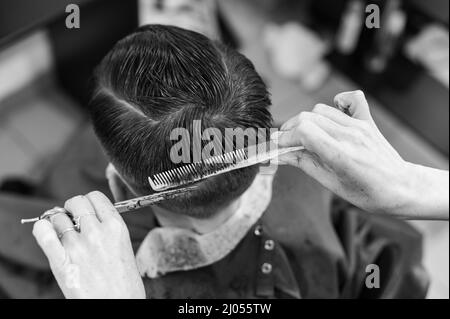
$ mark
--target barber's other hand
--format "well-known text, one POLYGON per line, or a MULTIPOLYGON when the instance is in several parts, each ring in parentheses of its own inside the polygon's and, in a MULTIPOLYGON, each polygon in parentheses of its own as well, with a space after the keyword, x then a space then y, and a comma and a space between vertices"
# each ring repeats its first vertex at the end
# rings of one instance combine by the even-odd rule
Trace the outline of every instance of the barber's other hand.
POLYGON ((85 196, 78 196, 68 200, 65 204, 65 209, 73 214, 75 220, 79 218, 80 232, 72 230, 73 222, 66 214, 56 214, 49 220, 42 220, 34 224, 33 233, 48 259, 53 273, 66 298, 146 298, 142 280, 137 268, 128 231, 124 221, 107 197, 99 192, 92 192, 85 196))
POLYGON ((404 161, 379 131, 370 114, 369 107, 362 91, 341 93, 335 97, 335 104, 341 108, 347 109, 348 115, 335 108, 322 104, 316 105, 312 112, 304 112, 285 123, 281 128, 281 132, 275 133, 272 137, 281 147, 304 146, 307 150, 282 156, 279 160, 281 164, 290 164, 298 167, 336 194, 359 207, 371 212, 377 212, 391 214, 401 217, 413 217, 414 213, 411 209, 412 197, 421 196, 419 174, 412 172, 413 165, 404 161))

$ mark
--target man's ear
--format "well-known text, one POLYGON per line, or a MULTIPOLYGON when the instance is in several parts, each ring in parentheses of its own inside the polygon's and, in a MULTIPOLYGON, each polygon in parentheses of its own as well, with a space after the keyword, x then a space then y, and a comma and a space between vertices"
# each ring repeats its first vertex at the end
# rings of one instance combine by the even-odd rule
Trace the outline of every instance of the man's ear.
POLYGON ((129 199, 133 197, 132 192, 127 185, 123 180, 113 165, 110 163, 106 169, 106 177, 108 181, 109 186, 113 196, 116 202, 120 202, 129 199))

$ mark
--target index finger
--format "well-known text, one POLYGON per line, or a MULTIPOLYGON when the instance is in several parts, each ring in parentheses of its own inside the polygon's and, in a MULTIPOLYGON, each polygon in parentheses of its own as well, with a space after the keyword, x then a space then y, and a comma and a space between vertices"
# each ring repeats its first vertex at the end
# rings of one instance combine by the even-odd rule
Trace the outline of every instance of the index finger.
POLYGON ((50 264, 60 268, 66 261, 67 256, 64 248, 54 228, 50 222, 46 219, 42 219, 34 224, 32 233, 36 240, 39 245, 48 259, 50 264))
POLYGON ((101 218, 101 220, 106 220, 111 217, 116 218, 120 218, 121 220, 121 217, 117 210, 107 196, 106 196, 102 193, 98 191, 94 191, 86 195, 86 197, 94 208, 96 212, 101 218))

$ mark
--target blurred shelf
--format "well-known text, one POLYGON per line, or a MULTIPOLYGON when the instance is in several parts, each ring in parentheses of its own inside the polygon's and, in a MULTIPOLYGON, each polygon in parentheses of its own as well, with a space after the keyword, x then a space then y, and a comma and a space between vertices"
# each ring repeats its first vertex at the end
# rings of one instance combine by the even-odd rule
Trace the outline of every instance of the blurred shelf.
POLYGON ((362 67, 358 60, 353 57, 344 56, 334 52, 327 57, 333 67, 343 73, 377 99, 391 112, 425 139, 447 157, 449 153, 449 89, 427 74, 425 70, 399 55, 393 59, 384 73, 378 74, 371 73, 362 67))

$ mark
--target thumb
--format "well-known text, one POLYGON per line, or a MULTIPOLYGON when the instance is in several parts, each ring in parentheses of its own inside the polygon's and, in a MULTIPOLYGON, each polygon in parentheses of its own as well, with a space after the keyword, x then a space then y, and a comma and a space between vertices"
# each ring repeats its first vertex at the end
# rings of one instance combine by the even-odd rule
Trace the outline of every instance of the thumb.
POLYGON ((338 108, 345 111, 352 117, 356 119, 373 122, 373 119, 371 115, 368 103, 364 94, 361 90, 357 90, 359 91, 346 92, 338 94, 334 99, 334 103, 336 106, 338 108))

